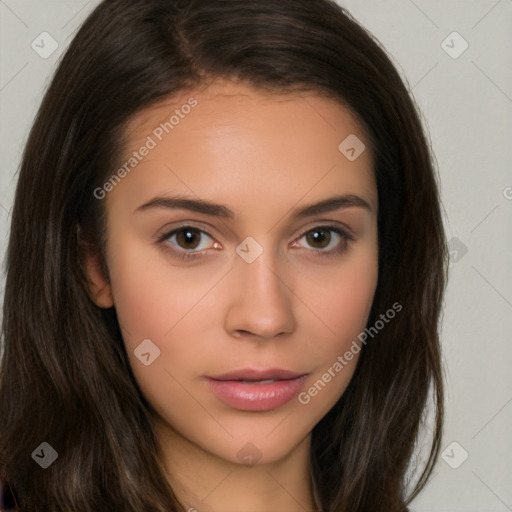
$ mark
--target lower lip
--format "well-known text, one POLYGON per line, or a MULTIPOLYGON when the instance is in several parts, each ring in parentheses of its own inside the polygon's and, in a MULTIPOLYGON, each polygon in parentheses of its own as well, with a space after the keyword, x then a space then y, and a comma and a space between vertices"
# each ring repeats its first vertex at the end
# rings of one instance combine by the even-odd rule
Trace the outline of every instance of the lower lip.
POLYGON ((239 410, 250 411, 267 411, 275 409, 287 403, 295 397, 299 392, 302 386, 306 376, 302 376, 297 378, 288 380, 277 380, 271 383, 262 384, 228 380, 222 381, 208 378, 209 384, 215 395, 222 401, 228 405, 239 410))

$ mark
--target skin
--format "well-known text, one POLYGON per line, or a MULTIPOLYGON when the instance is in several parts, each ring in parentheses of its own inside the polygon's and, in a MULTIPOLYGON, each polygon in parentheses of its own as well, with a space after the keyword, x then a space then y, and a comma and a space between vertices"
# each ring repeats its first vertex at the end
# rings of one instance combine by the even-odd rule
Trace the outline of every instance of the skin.
POLYGON ((273 94, 246 85, 217 79, 211 85, 170 98, 136 115, 125 129, 128 139, 126 156, 137 150, 160 123, 193 96, 199 104, 106 196, 107 224, 106 260, 110 281, 105 280, 94 257, 88 260, 92 299, 101 307, 115 306, 133 371, 140 388, 153 409, 155 429, 173 487, 184 506, 202 512, 315 511, 309 472, 310 431, 342 396, 355 370, 357 355, 305 405, 295 399, 269 412, 241 411, 223 404, 211 391, 204 377, 242 368, 283 368, 308 374, 301 391, 307 391, 343 355, 366 325, 378 279, 377 220, 377 196, 370 146, 354 161, 349 161, 337 148, 350 133, 364 141, 364 136, 353 116, 340 103, 313 93, 273 94), (236 214, 232 220, 181 209, 139 207, 157 196, 178 195, 224 204, 236 214), (358 195, 371 207, 352 206, 295 220, 292 211, 337 195, 358 195), (133 353, 143 339, 151 339, 161 354, 147 367, 133 353), (252 263, 245 262, 235 250, 250 235, 264 250, 252 263), (158 243, 157 237, 185 225, 200 229, 191 243, 175 234, 158 243), (325 225, 347 230, 355 239, 346 241, 330 230, 316 244, 310 233, 325 225), (242 464, 239 451, 253 450, 258 463, 250 466, 242 464), (172 251, 201 252, 204 257, 183 261, 172 251))

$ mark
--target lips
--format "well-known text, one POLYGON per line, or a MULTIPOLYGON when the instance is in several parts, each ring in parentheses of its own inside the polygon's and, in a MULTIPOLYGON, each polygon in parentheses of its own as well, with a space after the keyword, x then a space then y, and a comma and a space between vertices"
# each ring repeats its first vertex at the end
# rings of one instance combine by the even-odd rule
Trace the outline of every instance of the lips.
POLYGON ((282 406, 290 401, 299 393, 307 374, 281 369, 268 369, 264 370, 242 369, 223 374, 207 377, 208 384, 216 397, 230 407, 244 411, 269 411, 282 406))
POLYGON ((221 381, 248 381, 253 382, 271 380, 289 380, 301 377, 304 373, 299 373, 288 370, 282 369, 254 370, 256 369, 243 369, 215 376, 210 376, 211 379, 221 381))

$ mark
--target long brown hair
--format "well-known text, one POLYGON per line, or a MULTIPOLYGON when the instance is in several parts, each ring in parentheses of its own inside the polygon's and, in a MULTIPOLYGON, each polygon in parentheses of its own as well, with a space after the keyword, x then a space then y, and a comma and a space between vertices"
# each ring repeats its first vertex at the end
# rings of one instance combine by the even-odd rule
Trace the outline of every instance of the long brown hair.
POLYGON ((363 347, 354 376, 340 400, 312 431, 311 467, 322 512, 403 511, 426 482, 439 451, 443 417, 443 387, 438 329, 447 266, 446 250, 433 157, 416 105, 383 48, 342 8, 330 0, 105 0, 90 14, 67 50, 43 99, 23 154, 15 197, 7 258, 0 378, 0 474, 7 474, 22 511, 184 511, 167 483, 146 403, 130 370, 114 309, 101 311, 88 296, 82 255, 89 248, 104 248, 105 206, 92 193, 117 169, 126 123, 139 111, 172 94, 205 83, 211 77, 225 77, 275 91, 306 90, 330 96, 349 108, 364 127, 374 158, 379 200, 379 279, 368 325, 397 301, 404 309, 363 347), (423 472, 408 497, 405 478, 431 391, 435 404, 432 444, 423 472), (58 452, 57 462, 42 470, 30 455, 44 441, 58 452))

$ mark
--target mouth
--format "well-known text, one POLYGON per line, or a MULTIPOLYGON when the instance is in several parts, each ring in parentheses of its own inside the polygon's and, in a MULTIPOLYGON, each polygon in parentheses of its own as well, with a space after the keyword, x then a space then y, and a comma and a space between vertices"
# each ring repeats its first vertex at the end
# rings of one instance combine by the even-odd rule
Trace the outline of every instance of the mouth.
POLYGON ((308 374, 281 369, 258 370, 250 369, 244 369, 215 376, 208 376, 206 379, 214 395, 225 404, 233 408, 244 411, 269 411, 285 405, 299 393, 308 374))

